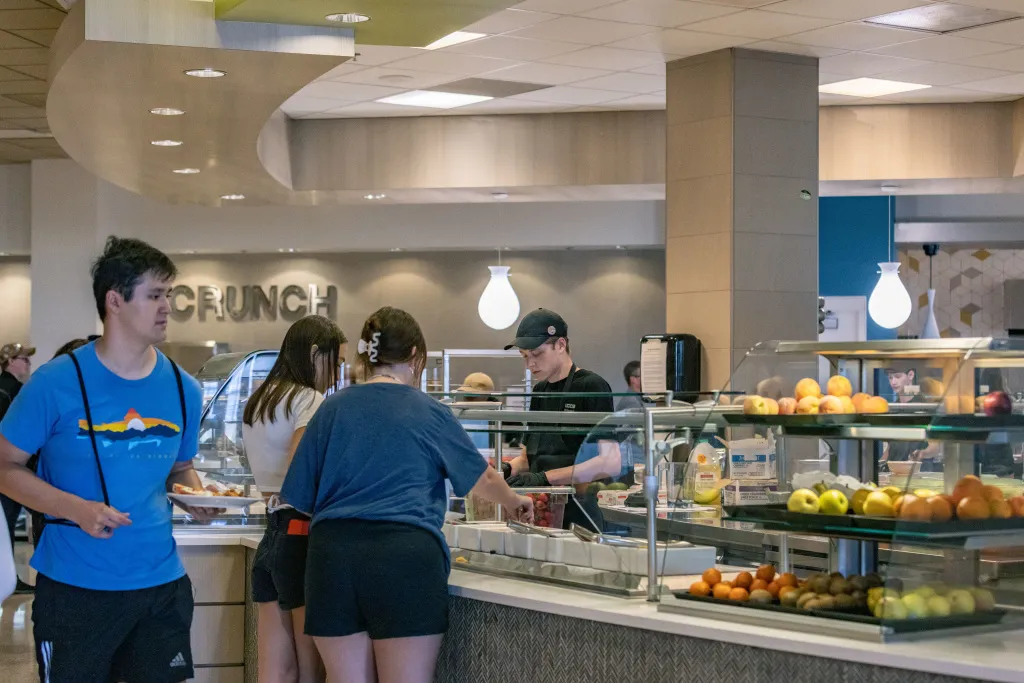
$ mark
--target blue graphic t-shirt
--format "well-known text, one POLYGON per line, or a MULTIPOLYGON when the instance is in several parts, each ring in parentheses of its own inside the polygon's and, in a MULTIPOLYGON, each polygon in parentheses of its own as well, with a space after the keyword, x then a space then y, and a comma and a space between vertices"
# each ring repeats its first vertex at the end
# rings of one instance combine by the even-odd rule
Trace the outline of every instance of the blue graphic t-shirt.
MULTIPOLYGON (((187 415, 187 430, 183 435, 181 407, 172 363, 160 353, 153 373, 141 380, 125 380, 107 369, 97 358, 94 343, 75 351, 83 371, 99 452, 112 508, 130 514, 132 525, 115 529, 110 539, 95 539, 78 528, 55 524, 47 526, 31 562, 36 571, 56 581, 93 590, 131 590, 156 586, 176 580, 185 574, 172 535, 171 506, 166 498, 166 480, 174 463, 192 460, 196 452, 202 396, 197 380, 182 372, 187 415)), ((88 500, 103 501, 102 489, 90 442, 81 392, 72 359, 64 355, 39 368, 19 394, 0 425, 0 433, 16 447, 28 453, 40 452, 38 475, 57 488, 88 500)))

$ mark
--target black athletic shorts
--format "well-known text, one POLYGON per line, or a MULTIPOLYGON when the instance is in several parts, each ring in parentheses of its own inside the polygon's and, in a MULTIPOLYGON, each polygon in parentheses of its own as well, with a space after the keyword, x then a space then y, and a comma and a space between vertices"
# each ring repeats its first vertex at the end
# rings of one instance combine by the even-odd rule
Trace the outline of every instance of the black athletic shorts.
POLYGON ((307 606, 304 632, 314 637, 340 637, 365 632, 374 640, 445 634, 448 626, 448 551, 433 533, 425 529, 407 524, 353 520, 323 520, 311 529, 306 579, 307 606))
POLYGON ((285 508, 269 515, 266 532, 256 551, 251 577, 253 601, 257 603, 277 602, 284 611, 303 607, 305 603, 304 585, 309 533, 309 517, 293 509, 285 508))
POLYGON ((105 591, 85 589, 54 581, 40 574, 37 579, 32 616, 40 683, 178 683, 194 676, 190 639, 194 603, 191 583, 187 575, 173 582, 150 588, 124 591, 105 591))

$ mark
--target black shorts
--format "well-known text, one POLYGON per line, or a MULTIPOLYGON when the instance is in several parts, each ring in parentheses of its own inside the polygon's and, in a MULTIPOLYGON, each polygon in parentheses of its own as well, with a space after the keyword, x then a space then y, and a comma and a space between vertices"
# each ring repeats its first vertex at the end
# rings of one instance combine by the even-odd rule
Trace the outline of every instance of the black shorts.
POLYGON ((423 528, 399 523, 352 520, 325 520, 317 523, 311 530, 306 580, 307 609, 305 623, 306 634, 317 637, 340 637, 365 632, 374 640, 445 634, 448 624, 448 551, 433 533, 423 528))
POLYGON ((150 588, 124 591, 102 591, 81 588, 54 581, 40 574, 37 579, 33 609, 34 634, 40 683, 100 683, 115 682, 136 683, 178 683, 194 676, 190 639, 194 603, 191 582, 187 576, 173 582, 150 588))
POLYGON ((304 585, 309 528, 309 517, 293 509, 286 508, 272 513, 269 517, 265 534, 256 551, 251 577, 253 601, 257 603, 277 602, 284 611, 303 607, 305 603, 304 585))

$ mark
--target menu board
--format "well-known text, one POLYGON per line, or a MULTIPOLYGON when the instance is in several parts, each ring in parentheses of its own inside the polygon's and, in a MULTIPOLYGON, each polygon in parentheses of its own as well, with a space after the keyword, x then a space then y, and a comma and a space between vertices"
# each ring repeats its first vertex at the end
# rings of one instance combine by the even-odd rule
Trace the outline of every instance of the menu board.
POLYGON ((661 339, 644 339, 641 345, 641 386, 644 394, 664 394, 667 390, 667 344, 661 339))

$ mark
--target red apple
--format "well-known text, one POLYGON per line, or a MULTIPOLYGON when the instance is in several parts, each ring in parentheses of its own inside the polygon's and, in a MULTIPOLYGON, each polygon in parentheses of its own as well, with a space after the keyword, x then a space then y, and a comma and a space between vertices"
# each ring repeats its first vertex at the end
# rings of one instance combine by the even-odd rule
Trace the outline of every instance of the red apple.
POLYGON ((983 403, 983 411, 987 416, 1004 415, 1012 414, 1013 404, 1012 400, 1006 392, 1000 391, 994 391, 985 396, 983 403))

